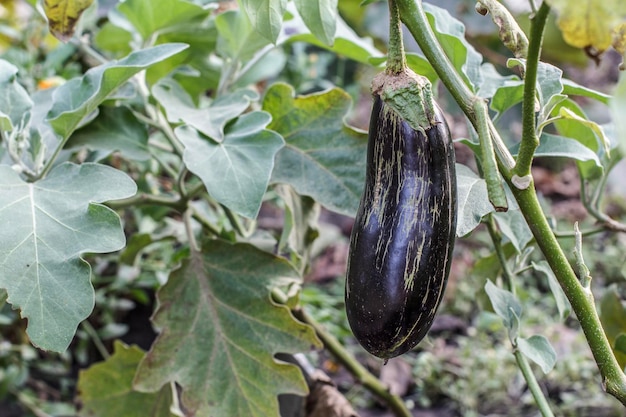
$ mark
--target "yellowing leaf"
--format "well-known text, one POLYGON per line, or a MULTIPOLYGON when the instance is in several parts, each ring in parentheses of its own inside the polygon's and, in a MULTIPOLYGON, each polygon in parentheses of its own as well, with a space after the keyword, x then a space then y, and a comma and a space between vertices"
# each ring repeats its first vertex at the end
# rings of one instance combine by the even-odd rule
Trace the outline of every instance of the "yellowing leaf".
POLYGON ((81 15, 93 2, 93 0, 44 0, 44 10, 49 22, 49 27, 52 34, 63 42, 67 42, 73 35, 76 24, 81 15))
POLYGON ((546 0, 558 15, 557 23, 563 34, 563 38, 568 44, 580 48, 593 48, 599 53, 618 43, 620 26, 626 23, 626 2, 622 0, 580 0, 576 1, 566 0, 546 0))

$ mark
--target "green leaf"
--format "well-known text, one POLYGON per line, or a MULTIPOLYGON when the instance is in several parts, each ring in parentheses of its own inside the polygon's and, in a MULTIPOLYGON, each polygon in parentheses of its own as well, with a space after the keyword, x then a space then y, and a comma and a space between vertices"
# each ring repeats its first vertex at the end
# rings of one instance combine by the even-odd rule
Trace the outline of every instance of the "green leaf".
POLYGON ((30 111, 33 106, 33 102, 25 88, 20 85, 17 81, 18 68, 4 60, 0 59, 0 130, 5 131, 10 131, 28 121, 30 111))
POLYGON ((337 54, 364 64, 372 65, 371 59, 384 57, 384 54, 375 47, 371 39, 359 37, 349 25, 339 16, 337 17, 335 38, 332 47, 323 42, 310 32, 295 7, 291 7, 291 2, 288 5, 288 12, 292 14, 292 18, 284 22, 283 29, 284 36, 279 37, 279 44, 298 42, 305 42, 333 52, 337 54))
POLYGON ((457 202, 458 206, 457 221, 457 228, 456 233, 458 237, 464 236, 472 231, 480 224, 482 217, 494 210, 488 199, 487 189, 485 181, 464 165, 456 164, 457 184, 457 202))
POLYGON ((145 353, 136 346, 127 346, 119 341, 114 341, 114 354, 104 362, 98 363, 85 370, 79 371, 78 386, 78 398, 82 406, 78 416, 83 417, 89 417, 93 416, 104 417, 171 417, 175 416, 169 411, 172 404, 172 391, 169 386, 165 386, 159 391, 155 393, 143 393, 133 390, 132 383, 137 368, 145 353))
POLYGON ((152 92, 154 96, 166 110, 168 120, 172 123, 179 123, 184 122, 217 142, 222 142, 224 138, 224 129, 227 123, 240 115, 249 107, 251 102, 258 100, 258 94, 251 90, 240 90, 220 97, 214 101, 206 108, 197 109, 188 95, 177 82, 170 78, 162 80, 154 86, 152 92))
POLYGON ((626 117, 623 116, 626 114, 626 77, 622 71, 619 82, 615 88, 613 97, 610 101, 609 105, 612 121, 615 127, 615 132, 622 154, 626 154, 626 117))
POLYGON ((519 328, 519 324, 522 311, 522 305, 514 294, 496 286, 489 279, 485 286, 485 290, 492 304, 494 311, 502 320, 504 325, 509 331, 511 340, 515 340, 517 336, 517 332, 519 328))
POLYGON ((348 215, 354 215, 357 210, 364 184, 366 151, 367 145, 366 135, 346 125, 344 120, 352 104, 350 96, 343 90, 335 88, 319 93, 296 97, 293 88, 285 84, 275 84, 267 92, 263 102, 263 109, 271 114, 273 119, 269 127, 282 135, 286 143, 284 148, 278 153, 271 181, 275 183, 288 183, 300 194, 310 196, 327 208, 348 215))
MULTIPOLYGON (((547 119, 556 105, 567 98, 563 93, 562 70, 552 65, 539 61, 537 71, 537 98, 540 109, 539 111, 538 122, 540 124, 547 119)), ((511 58, 507 61, 507 65, 510 69, 515 66, 520 66, 524 71, 526 62, 524 59, 511 58)), ((515 96, 520 102, 523 97, 523 92, 520 98, 519 92, 515 92, 515 96)), ((515 88, 523 90, 523 82, 515 88)), ((518 103, 512 102, 509 107, 518 103)))
POLYGON ((551 291, 555 299, 561 321, 563 321, 571 314, 571 305, 564 292, 557 280, 552 270, 546 261, 533 262, 532 263, 533 268, 538 272, 546 276, 551 291))
POLYGON ((84 146, 90 149, 110 153, 114 151, 120 151, 123 157, 134 160, 144 161, 150 158, 150 152, 148 146, 148 131, 146 125, 138 120, 127 107, 100 107, 99 115, 93 122, 75 132, 70 138, 66 146, 68 148, 75 148, 84 146))
POLYGON ((203 7, 191 1, 181 0, 154 1, 136 0, 127 0, 118 4, 117 8, 128 20, 135 28, 143 40, 147 40, 154 36, 164 29, 179 25, 187 24, 191 20, 197 17, 206 15, 206 7, 203 7))
POLYGON ((501 88, 507 86, 516 86, 523 83, 518 76, 513 74, 506 76, 501 75, 492 64, 487 62, 481 65, 481 71, 483 79, 478 91, 478 96, 485 98, 491 98, 501 88))
MULTIPOLYGON (((592 161, 600 169, 602 165, 598 155, 585 145, 581 144, 578 140, 558 135, 555 135, 543 132, 540 138, 540 142, 535 152, 535 157, 562 157, 570 159, 574 159, 580 161, 592 161)), ((511 148, 511 152, 515 157, 519 149, 519 144, 511 148)))
POLYGON ((478 87, 482 84, 482 76, 480 68, 483 58, 465 38, 465 27, 463 23, 454 17, 446 10, 428 3, 424 2, 423 7, 430 24, 433 29, 438 40, 453 65, 461 75, 472 91, 476 91, 478 87))
POLYGON ((260 208, 263 196, 267 188, 274 164, 274 157, 284 143, 279 135, 265 128, 272 118, 268 113, 256 111, 243 115, 227 128, 225 138, 221 144, 204 137, 195 130, 187 126, 182 126, 176 129, 176 133, 185 146, 183 159, 188 169, 201 178, 211 196, 235 212, 250 218, 255 218, 260 208))
POLYGON ((265 37, 259 35, 254 29, 245 13, 238 10, 232 10, 216 15, 215 21, 219 36, 217 44, 217 52, 223 57, 227 57, 242 62, 248 61, 266 46, 270 43, 265 37))
POLYGON ((253 27, 267 40, 275 44, 281 29, 287 1, 285 0, 240 0, 242 8, 246 13, 253 27))
POLYGON ((521 254, 528 243, 532 240, 533 236, 520 210, 518 209, 509 208, 508 212, 496 212, 494 215, 502 234, 508 238, 515 248, 518 254, 521 254))
POLYGON ((294 0, 295 5, 300 15, 311 32, 315 36, 321 41, 327 45, 332 46, 336 29, 336 23, 338 14, 337 9, 338 0, 294 0))
POLYGON ((270 298, 270 289, 300 282, 299 274, 284 260, 247 244, 231 244, 221 241, 214 240, 205 242, 202 254, 194 252, 168 280, 158 293, 159 307, 154 317, 154 323, 162 331, 139 367, 134 386, 143 391, 155 391, 174 380, 183 388, 182 403, 194 415, 279 417, 277 395, 281 393, 305 394, 307 390, 305 380, 296 366, 275 360, 274 355, 279 352, 294 353, 308 350, 313 345, 320 345, 312 329, 294 319, 287 308, 273 303, 270 298))
POLYGON ((22 317, 28 318, 28 333, 33 344, 45 349, 61 352, 67 348, 79 323, 90 314, 94 303, 94 292, 90 282, 90 266, 79 257, 84 252, 105 253, 121 249, 125 243, 125 237, 117 214, 100 203, 132 196, 137 191, 134 182, 125 174, 110 167, 94 164, 79 165, 64 163, 54 168, 45 179, 32 183, 26 183, 8 166, 0 166, 0 222, 3 226, 3 237, 0 241, 0 287, 8 290, 10 304, 21 309, 22 317))
POLYGON ((132 53, 122 60, 111 62, 88 70, 82 77, 73 79, 59 87, 53 92, 53 104, 48 115, 48 122, 63 139, 69 137, 83 119, 89 115, 114 91, 134 75, 144 69, 185 49, 187 45, 177 44, 164 44, 132 53))
POLYGON ((563 77, 562 81, 563 89, 563 93, 569 96, 573 95, 591 98, 600 102, 608 105, 611 98, 611 96, 603 93, 584 86, 580 85, 569 79, 563 77))
MULTIPOLYGON (((579 105, 570 98, 559 103, 553 110, 552 117, 557 117, 553 124, 561 136, 574 139, 590 150, 595 154, 605 156, 604 149, 600 144, 600 140, 595 132, 588 124, 579 122, 581 119, 587 121, 588 117, 579 105), (563 109, 567 109, 567 114, 572 114, 578 117, 558 117, 563 111, 563 109)), ((603 171, 602 164, 599 165, 595 160, 583 161, 578 160, 577 164, 581 176, 586 179, 593 179, 600 175, 603 171)), ((598 125, 597 129, 601 129, 598 125)))
POLYGON ((541 335, 534 335, 527 339, 519 337, 517 340, 517 347, 521 353, 541 367, 542 371, 546 374, 551 371, 556 363, 556 353, 547 339, 541 335))
POLYGON ((490 108, 496 112, 496 116, 500 115, 510 108, 519 103, 523 100, 523 81, 514 79, 512 79, 502 84, 498 89, 497 89, 492 98, 490 104, 490 108))
MULTIPOLYGON (((601 322, 609 342, 613 345, 620 334, 626 333, 626 307, 615 286, 611 286, 605 292, 600 301, 599 309, 601 322)), ((615 354, 621 368, 626 367, 626 354, 616 350, 615 354)))

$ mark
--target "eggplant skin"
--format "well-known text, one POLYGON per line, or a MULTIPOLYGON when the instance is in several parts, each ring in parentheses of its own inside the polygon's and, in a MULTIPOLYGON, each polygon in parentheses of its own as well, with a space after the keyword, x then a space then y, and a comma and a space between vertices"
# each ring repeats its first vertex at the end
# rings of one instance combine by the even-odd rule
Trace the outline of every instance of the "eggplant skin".
POLYGON ((450 268, 456 228, 456 183, 454 150, 447 124, 440 109, 435 105, 434 123, 424 131, 415 130, 375 94, 369 132, 365 187, 352 231, 348 261, 345 302, 349 324, 358 342, 371 354, 386 359, 400 355, 411 349, 421 341, 431 326, 443 296, 450 268))

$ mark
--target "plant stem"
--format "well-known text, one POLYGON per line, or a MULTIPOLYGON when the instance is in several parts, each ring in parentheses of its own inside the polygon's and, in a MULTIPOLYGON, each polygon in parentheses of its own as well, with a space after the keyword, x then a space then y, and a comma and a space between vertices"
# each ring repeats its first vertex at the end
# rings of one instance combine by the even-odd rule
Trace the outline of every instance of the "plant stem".
POLYGON ((401 73, 406 69, 407 65, 403 44, 402 31, 402 25, 397 5, 395 0, 388 0, 390 18, 389 27, 390 25, 389 37, 388 56, 386 66, 386 72, 390 75, 396 75, 401 73))
POLYGON ((394 0, 401 16, 402 20, 417 42, 425 56, 441 80, 474 127, 478 131, 479 122, 477 112, 482 113, 488 122, 489 133, 495 147, 496 152, 499 158, 499 167, 502 174, 508 173, 515 166, 515 161, 489 118, 487 103, 483 101, 479 105, 475 104, 476 97, 458 74, 437 40, 428 22, 420 1, 416 0, 394 0))
POLYGON ((626 405, 626 377, 615 357, 596 310, 592 293, 583 287, 554 235, 542 210, 532 181, 528 188, 521 190, 511 184, 511 189, 526 220, 540 248, 566 295, 579 321, 602 377, 605 390, 626 405))
POLYGON ((549 404, 540 387, 526 357, 516 348, 514 350, 514 355, 519 368, 523 375, 539 409, 543 417, 554 417, 554 415, 549 404))
POLYGON ((479 137, 481 153, 480 161, 487 186, 488 197, 492 205, 496 211, 508 211, 508 206, 506 196, 501 177, 498 171, 495 153, 489 132, 488 117, 481 109, 484 104, 482 99, 476 98, 473 105, 477 121, 477 132, 479 137))
POLYGON ((411 417, 412 415, 405 405, 401 398, 391 393, 385 385, 354 358, 336 338, 328 332, 302 309, 297 309, 292 312, 297 318, 313 327, 317 335, 324 345, 330 352, 353 376, 358 381, 367 389, 387 404, 397 417, 411 417))
POLYGON ((502 274, 505 287, 511 293, 515 294, 514 275, 510 268, 502 246, 502 238, 496 224, 495 217, 491 214, 487 218, 486 225, 494 246, 495 251, 502 268, 502 274))
POLYGON ((129 198, 107 202, 106 205, 114 210, 141 205, 156 205, 168 207, 183 213, 186 206, 186 202, 176 198, 159 195, 154 195, 143 193, 139 193, 129 198))
POLYGON ((110 354, 104 345, 100 337, 97 332, 91 324, 85 319, 81 324, 81 326, 89 336, 100 354, 105 360, 109 358, 110 354))
POLYGON ((525 177, 529 175, 535 151, 539 143, 536 131, 536 93, 537 73, 545 25, 550 11, 550 6, 544 1, 531 21, 531 26, 526 67, 524 73, 524 93, 522 107, 522 136, 516 164, 513 172, 519 177, 525 177))
MULTIPOLYGON (((569 300, 582 328, 603 379, 605 390, 626 405, 626 376, 617 362, 600 321, 592 298, 584 291, 542 212, 531 177, 527 188, 521 190, 512 184, 513 176, 510 168, 512 159, 492 123, 489 122, 490 134, 498 152, 500 171, 510 186, 524 216, 540 248, 569 300)), ((477 126, 475 112, 473 108, 474 97, 443 52, 430 27, 419 0, 396 0, 403 21, 413 35, 424 54, 456 101, 474 126, 477 126)))

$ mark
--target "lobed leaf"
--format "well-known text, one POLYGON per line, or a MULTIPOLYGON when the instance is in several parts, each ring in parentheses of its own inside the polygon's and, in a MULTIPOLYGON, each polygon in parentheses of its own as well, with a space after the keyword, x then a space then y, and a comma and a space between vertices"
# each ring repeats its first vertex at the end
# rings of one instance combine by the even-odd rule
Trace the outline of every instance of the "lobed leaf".
POLYGON ((20 309, 22 317, 29 319, 27 331, 33 344, 45 349, 61 352, 67 348, 79 323, 90 314, 94 304, 94 291, 90 282, 90 266, 79 257, 85 252, 104 253, 121 249, 125 243, 125 237, 117 214, 99 203, 131 196, 137 191, 134 182, 124 173, 108 166, 93 164, 78 165, 65 163, 54 168, 46 178, 34 183, 26 183, 8 166, 0 166, 0 222, 3 226, 3 237, 0 241, 0 287, 8 291, 8 302, 20 309))
POLYGON ((365 134, 346 125, 344 120, 352 104, 350 96, 343 90, 335 88, 319 93, 295 97, 293 88, 285 84, 274 84, 267 92, 263 102, 263 109, 271 114, 273 119, 268 127, 282 135, 285 140, 285 146, 277 155, 271 182, 291 184, 298 193, 312 197, 321 204, 330 209, 348 215, 354 215, 357 210, 364 184, 367 141, 365 134))
POLYGON ((185 123, 217 142, 222 142, 224 138, 224 129, 227 123, 241 115, 250 105, 254 101, 258 100, 258 94, 251 90, 242 89, 229 94, 222 95, 205 108, 196 108, 188 94, 184 91, 176 81, 170 78, 166 78, 157 83, 152 90, 153 95, 165 109, 168 120, 172 123, 185 123))
POLYGON ((457 226, 456 235, 460 237, 464 236, 472 231, 480 224, 482 217, 494 210, 488 199, 487 189, 485 181, 464 165, 456 164, 457 184, 457 205, 458 209, 457 218, 457 226))
POLYGON ((78 392, 78 398, 82 406, 78 415, 82 417, 96 416, 101 417, 174 417, 170 410, 173 403, 172 392, 169 386, 165 386, 159 391, 155 393, 143 393, 134 390, 132 386, 133 380, 137 368, 145 353, 138 346, 126 346, 117 339, 114 343, 114 353, 106 360, 79 372, 77 388, 78 392))
POLYGON ((176 134, 185 146, 183 159, 188 169, 200 177, 212 197, 235 212, 250 218, 255 218, 260 208, 263 197, 268 185, 274 164, 274 158, 284 143, 282 138, 276 133, 265 128, 272 118, 268 113, 256 111, 241 116, 226 129, 223 142, 216 143, 189 126, 181 126, 176 129, 176 134))
POLYGON ((279 352, 295 353, 319 344, 312 329, 294 319, 286 307, 274 304, 270 298, 270 289, 298 282, 300 278, 296 271, 284 260, 247 244, 232 244, 217 240, 206 241, 202 254, 195 252, 169 278, 158 294, 159 306, 153 320, 161 333, 140 365, 135 380, 135 387, 143 391, 155 391, 174 380, 183 388, 182 404, 197 416, 236 416, 279 417, 277 395, 283 393, 305 394, 308 388, 298 367, 275 360, 274 355, 279 352))

